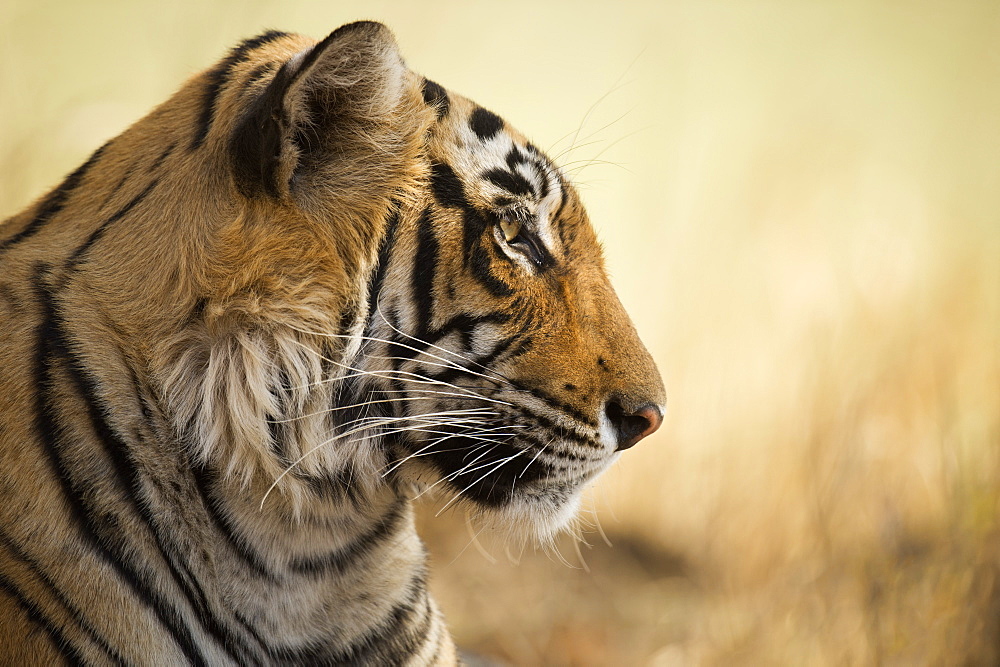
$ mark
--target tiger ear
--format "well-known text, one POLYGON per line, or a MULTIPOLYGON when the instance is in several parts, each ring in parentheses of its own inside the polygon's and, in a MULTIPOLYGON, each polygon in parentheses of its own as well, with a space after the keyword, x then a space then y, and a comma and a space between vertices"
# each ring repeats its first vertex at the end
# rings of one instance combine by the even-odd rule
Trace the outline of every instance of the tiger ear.
POLYGON ((242 194, 249 197, 289 198, 302 208, 314 213, 343 210, 365 215, 355 208, 392 196, 389 192, 406 178, 418 149, 421 125, 408 107, 407 83, 409 74, 390 30, 376 22, 358 22, 342 26, 309 50, 296 54, 280 68, 269 87, 254 100, 237 124, 229 145, 235 183, 242 194))

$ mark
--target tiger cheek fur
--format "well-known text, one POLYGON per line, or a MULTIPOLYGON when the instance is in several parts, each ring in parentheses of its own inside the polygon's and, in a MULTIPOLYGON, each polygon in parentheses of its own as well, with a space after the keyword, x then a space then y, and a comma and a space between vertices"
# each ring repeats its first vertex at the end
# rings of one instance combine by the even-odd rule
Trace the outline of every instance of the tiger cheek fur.
POLYGON ((614 459, 616 453, 656 429, 662 418, 664 395, 659 375, 607 280, 598 242, 574 190, 542 153, 494 114, 427 81, 440 114, 428 141, 431 192, 405 218, 395 236, 400 258, 387 268, 394 284, 409 284, 408 292, 379 294, 377 317, 368 323, 371 353, 358 365, 392 381, 369 380, 370 391, 404 397, 391 414, 417 422, 423 414, 428 421, 396 438, 390 467, 399 474, 445 490, 453 502, 469 501, 482 517, 518 534, 546 540, 573 516, 580 488, 614 459), (502 229, 519 231, 509 240, 502 229))
POLYGON ((434 489, 516 532, 546 540, 570 521, 582 487, 626 449, 660 426, 665 399, 658 373, 606 278, 598 244, 576 193, 544 155, 496 115, 406 69, 387 28, 363 21, 342 27, 320 42, 274 31, 246 41, 138 123, 100 149, 55 190, 0 228, 0 402, 5 422, 0 482, 9 501, 0 508, 0 627, 11 628, 0 662, 50 661, 58 654, 83 663, 304 664, 451 664, 457 658, 443 620, 426 589, 425 553, 413 525, 411 498, 434 489))

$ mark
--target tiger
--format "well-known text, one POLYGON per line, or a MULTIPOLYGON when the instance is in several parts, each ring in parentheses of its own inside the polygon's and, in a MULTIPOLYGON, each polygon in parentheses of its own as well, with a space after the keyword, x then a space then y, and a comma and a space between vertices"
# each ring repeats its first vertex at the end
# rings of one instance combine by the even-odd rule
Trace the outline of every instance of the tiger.
POLYGON ((545 542, 573 522, 582 489, 629 448, 661 426, 666 400, 661 376, 610 284, 598 240, 574 187, 556 165, 500 116, 408 69, 388 27, 364 21, 344 25, 321 40, 272 30, 244 41, 132 126, 102 146, 56 188, 0 226, 0 486, 0 664, 455 664, 460 658, 441 612, 428 591, 428 556, 414 524, 414 502, 428 491, 515 535, 545 542))

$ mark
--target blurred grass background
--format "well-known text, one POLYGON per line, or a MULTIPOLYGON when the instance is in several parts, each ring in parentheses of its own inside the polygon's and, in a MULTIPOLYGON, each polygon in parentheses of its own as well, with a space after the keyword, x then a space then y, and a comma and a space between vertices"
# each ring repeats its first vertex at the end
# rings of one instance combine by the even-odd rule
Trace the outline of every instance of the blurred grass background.
POLYGON ((612 469, 591 493, 589 547, 564 542, 561 555, 524 553, 515 568, 501 544, 473 544, 459 515, 423 520, 434 556, 434 586, 461 645, 516 665, 725 664, 996 664, 1000 659, 1000 6, 994 2, 698 2, 322 2, 263 0, 200 2, 7 0, 0 5, 0 212, 15 213, 235 42, 268 26, 322 36, 346 20, 379 19, 393 27, 412 68, 500 113, 563 163, 580 187, 605 246, 614 283, 661 368, 670 398, 665 426, 612 469))

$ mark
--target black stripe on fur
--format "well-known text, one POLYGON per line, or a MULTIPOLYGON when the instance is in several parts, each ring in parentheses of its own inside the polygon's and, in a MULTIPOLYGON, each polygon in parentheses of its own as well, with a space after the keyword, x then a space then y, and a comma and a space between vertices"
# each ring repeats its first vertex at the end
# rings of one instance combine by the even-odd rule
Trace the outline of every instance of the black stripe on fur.
POLYGON ((74 270, 83 260, 85 255, 89 250, 104 234, 109 227, 129 213, 137 205, 146 198, 149 194, 159 183, 159 179, 154 179, 146 188, 100 225, 88 238, 85 242, 74 251, 67 262, 66 270, 74 270))
POLYGON ((262 558, 247 542, 227 516, 224 508, 213 491, 213 473, 191 462, 191 470, 202 502, 215 527, 236 554, 255 576, 259 577, 271 582, 276 581, 275 576, 269 569, 262 558))
POLYGON ((429 624, 423 624, 414 632, 404 634, 414 613, 421 608, 429 615, 429 605, 425 577, 425 571, 420 570, 409 583, 407 593, 403 599, 389 611, 380 623, 346 649, 342 649, 333 654, 317 655, 318 661, 323 664, 350 665, 393 665, 404 664, 425 636, 417 636, 422 628, 425 635, 429 624))
MULTIPOLYGON (((380 244, 376 264, 370 276, 367 290, 368 308, 367 322, 369 329, 378 306, 378 301, 390 261, 397 234, 400 218, 398 203, 394 203, 386 224, 386 231, 380 244)), ((371 331, 366 331, 366 335, 371 335, 371 331)))
MULTIPOLYGON (((78 648, 69 642, 57 623, 48 618, 37 603, 17 588, 15 584, 0 574, 0 591, 4 592, 17 602, 30 621, 43 630, 57 650, 71 665, 82 665, 86 664, 78 648)), ((4 628, 4 633, 9 632, 9 628, 4 628)))
POLYGON ((416 307, 417 326, 415 335, 422 339, 430 327, 433 317, 435 275, 439 256, 439 244, 434 232, 432 221, 429 209, 425 209, 422 214, 417 224, 418 243, 411 276, 412 298, 416 307))
POLYGON ((397 531, 405 515, 406 504, 401 501, 393 505, 372 529, 358 537, 346 547, 320 557, 294 559, 288 566, 293 573, 315 576, 322 576, 330 572, 342 573, 397 531))
POLYGON ((184 549, 173 541, 169 531, 157 523, 152 510, 153 502, 146 490, 142 474, 129 445, 106 419, 108 408, 101 400, 97 381, 88 370, 79 356, 74 353, 65 332, 60 312, 53 296, 51 304, 53 328, 55 335, 55 353, 68 371, 77 394, 85 404, 91 427, 102 449, 112 464, 127 502, 149 532, 173 580, 186 597, 206 631, 240 663, 245 664, 251 650, 243 640, 231 632, 213 611, 197 577, 188 566, 184 549))
POLYGON ((87 161, 66 177, 64 181, 44 199, 34 217, 21 231, 8 238, 0 241, 0 253, 38 233, 47 222, 62 211, 72 193, 80 184, 87 173, 101 157, 110 143, 109 142, 99 148, 89 157, 87 161))
POLYGON ((54 599, 59 602, 90 640, 98 646, 111 662, 117 665, 122 665, 126 664, 124 657, 113 647, 109 645, 107 641, 90 623, 80 609, 69 600, 59 587, 46 572, 7 535, 0 531, 0 543, 10 554, 15 560, 20 561, 43 586, 54 599))
POLYGON ((67 464, 63 450, 66 445, 62 428, 58 425, 59 413, 53 394, 57 383, 53 375, 54 368, 65 351, 65 345, 49 289, 44 283, 45 266, 36 268, 35 288, 43 316, 37 331, 37 342, 34 369, 37 389, 36 428, 43 442, 43 447, 55 477, 60 485, 69 509, 85 543, 121 577, 142 604, 150 608, 190 661, 196 665, 207 665, 206 659, 198 649, 189 629, 185 625, 178 610, 141 575, 137 566, 126 557, 128 547, 121 541, 121 536, 103 526, 99 510, 88 501, 88 485, 74 479, 72 471, 67 464))
POLYGON ((196 125, 196 130, 189 150, 194 150, 200 147, 206 139, 214 121, 215 107, 219 94, 227 81, 234 66, 247 59, 251 52, 264 45, 286 36, 287 33, 271 30, 256 37, 245 40, 232 49, 229 55, 204 75, 207 80, 200 113, 196 125))

